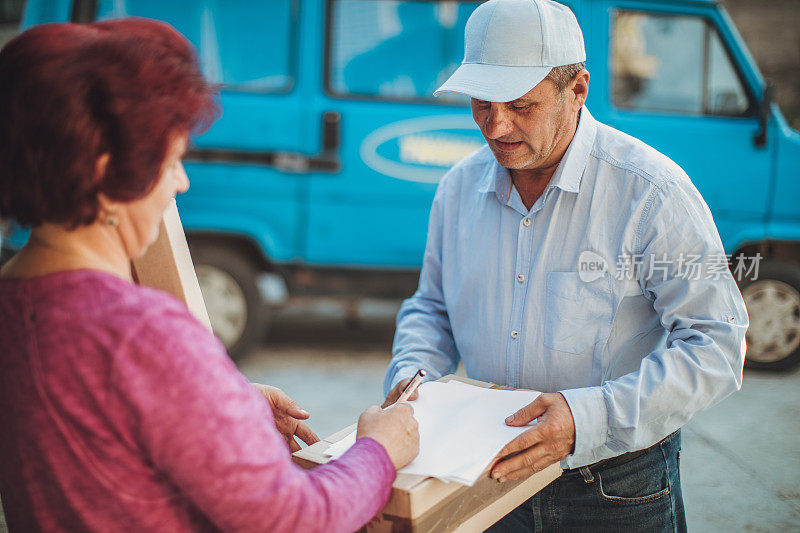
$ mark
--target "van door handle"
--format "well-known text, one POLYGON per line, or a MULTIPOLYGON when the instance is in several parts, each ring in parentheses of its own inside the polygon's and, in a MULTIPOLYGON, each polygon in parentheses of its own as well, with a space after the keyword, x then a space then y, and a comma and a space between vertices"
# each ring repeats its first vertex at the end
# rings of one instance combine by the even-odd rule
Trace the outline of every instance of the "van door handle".
POLYGON ((322 154, 326 154, 335 155, 338 159, 338 154, 340 146, 340 132, 341 114, 335 111, 326 111, 322 117, 322 154))
POLYGON ((235 163, 268 166, 289 173, 307 173, 314 172, 337 173, 341 170, 340 147, 340 133, 341 115, 334 111, 328 111, 322 114, 321 145, 319 152, 311 156, 297 152, 273 150, 240 150, 221 148, 196 148, 189 151, 183 159, 190 161, 235 163))

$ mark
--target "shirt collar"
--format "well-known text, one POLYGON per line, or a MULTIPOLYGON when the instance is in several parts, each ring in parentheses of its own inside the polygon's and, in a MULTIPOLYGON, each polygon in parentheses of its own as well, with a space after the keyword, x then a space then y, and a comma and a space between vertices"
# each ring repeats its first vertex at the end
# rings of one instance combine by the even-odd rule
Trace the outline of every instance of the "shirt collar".
POLYGON ((503 203, 507 203, 510 194, 512 183, 510 173, 506 168, 499 165, 492 154, 492 162, 488 167, 481 187, 478 192, 483 193, 495 192, 499 200, 503 203))
MULTIPOLYGON (((586 106, 583 105, 575 134, 567 150, 554 174, 548 187, 557 187, 567 192, 578 193, 583 173, 591 153, 597 130, 597 123, 590 113, 586 106)), ((489 167, 482 186, 478 191, 482 193, 495 192, 501 202, 505 204, 509 201, 512 182, 508 169, 500 166, 492 156, 492 163, 489 167)))
POLYGON ((596 121, 584 105, 581 110, 579 121, 575 134, 552 178, 549 186, 557 187, 565 191, 575 193, 579 192, 582 177, 593 147, 597 129, 596 121))

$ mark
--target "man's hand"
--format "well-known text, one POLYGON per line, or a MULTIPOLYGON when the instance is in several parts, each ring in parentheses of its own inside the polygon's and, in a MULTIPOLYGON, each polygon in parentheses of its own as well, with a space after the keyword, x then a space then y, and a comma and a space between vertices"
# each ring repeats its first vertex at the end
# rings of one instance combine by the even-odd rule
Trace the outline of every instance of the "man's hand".
POLYGON ((525 478, 563 459, 573 452, 575 440, 575 431, 574 420, 566 400, 560 393, 546 393, 540 395, 536 400, 507 418, 506 423, 510 426, 524 426, 538 417, 538 423, 505 446, 497 456, 502 458, 511 454, 515 454, 496 463, 491 472, 491 476, 501 482, 525 478))
MULTIPOLYGON (((385 408, 395 403, 398 399, 407 385, 411 382, 411 378, 407 378, 402 380, 390 391, 381 407, 385 408)), ((418 388, 409 396, 408 401, 412 401, 418 399, 418 388)))
POLYGON ((272 409, 276 427, 286 441, 292 453, 301 449, 301 447, 294 437, 298 437, 309 446, 321 440, 302 420, 308 419, 310 415, 299 407, 300 406, 280 389, 262 384, 253 383, 254 387, 263 394, 272 409))

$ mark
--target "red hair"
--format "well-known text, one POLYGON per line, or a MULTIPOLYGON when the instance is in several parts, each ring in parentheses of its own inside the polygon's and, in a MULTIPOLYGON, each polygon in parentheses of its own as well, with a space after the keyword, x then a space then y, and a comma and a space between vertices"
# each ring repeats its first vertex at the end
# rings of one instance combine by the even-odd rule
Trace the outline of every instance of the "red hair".
POLYGON ((99 211, 98 194, 103 193, 112 200, 126 202, 145 196, 157 181, 170 139, 176 134, 198 133, 210 126, 217 114, 216 89, 203 78, 192 45, 168 24, 148 19, 127 18, 82 25, 63 23, 42 25, 27 30, 7 44, 0 53, 0 218, 11 218, 24 225, 35 226, 48 222, 75 227, 95 222, 99 211), (96 160, 104 153, 111 155, 103 176, 96 176, 96 160))

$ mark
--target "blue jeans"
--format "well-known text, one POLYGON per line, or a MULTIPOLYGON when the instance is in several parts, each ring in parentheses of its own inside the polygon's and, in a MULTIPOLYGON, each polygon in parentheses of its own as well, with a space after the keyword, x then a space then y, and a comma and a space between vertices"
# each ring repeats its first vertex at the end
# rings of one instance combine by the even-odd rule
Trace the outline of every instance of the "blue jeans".
POLYGON ((681 443, 680 429, 653 447, 645 454, 618 466, 583 467, 578 471, 568 471, 492 526, 488 531, 495 532, 589 531, 594 532, 686 532, 686 526, 680 481, 679 463, 681 443))

